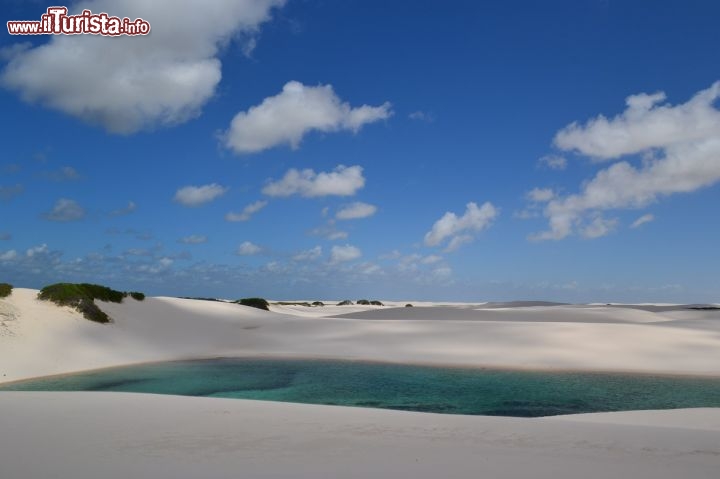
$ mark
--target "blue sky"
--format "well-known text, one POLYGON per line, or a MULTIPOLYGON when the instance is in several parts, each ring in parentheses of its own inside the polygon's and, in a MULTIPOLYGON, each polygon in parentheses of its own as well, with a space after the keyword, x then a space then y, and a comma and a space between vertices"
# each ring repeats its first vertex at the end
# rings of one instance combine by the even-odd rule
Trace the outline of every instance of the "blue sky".
MULTIPOLYGON (((48 36, 0 36, 0 109, 4 121, 0 162, 0 280, 35 288, 57 281, 89 281, 155 294, 234 297, 468 300, 507 300, 720 302, 720 229, 716 218, 720 195, 720 65, 716 60, 720 6, 711 1, 412 1, 192 0, 179 10, 172 1, 92 0, 67 7, 149 20, 153 30, 148 37, 48 36)), ((4 20, 38 20, 51 2, 11 0, 2 8, 4 20)))

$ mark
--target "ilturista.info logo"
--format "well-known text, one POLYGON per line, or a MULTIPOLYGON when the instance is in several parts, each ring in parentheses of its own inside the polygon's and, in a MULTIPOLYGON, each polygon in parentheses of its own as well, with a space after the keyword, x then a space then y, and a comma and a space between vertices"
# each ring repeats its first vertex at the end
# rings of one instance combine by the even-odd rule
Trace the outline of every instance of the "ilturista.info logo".
POLYGON ((7 21, 8 34, 15 35, 44 35, 48 34, 65 35, 90 34, 94 35, 113 36, 127 35, 129 36, 149 34, 151 29, 150 23, 140 18, 132 20, 126 17, 121 18, 103 13, 94 14, 88 8, 76 15, 68 15, 68 8, 59 6, 48 8, 39 21, 7 21))

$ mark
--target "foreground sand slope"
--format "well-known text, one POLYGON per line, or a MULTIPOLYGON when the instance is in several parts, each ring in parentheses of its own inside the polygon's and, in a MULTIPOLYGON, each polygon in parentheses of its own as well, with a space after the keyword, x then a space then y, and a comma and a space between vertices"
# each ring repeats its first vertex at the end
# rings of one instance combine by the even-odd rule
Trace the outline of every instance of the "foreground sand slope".
POLYGON ((0 477, 11 479, 116 479, 139 478, 167 479, 286 478, 300 479, 333 478, 474 478, 595 479, 618 478, 649 479, 716 479, 720 465, 720 409, 688 410, 653 412, 652 426, 647 425, 647 413, 621 413, 618 424, 596 423, 597 416, 613 419, 614 414, 532 419, 457 416, 251 401, 110 393, 4 393, 0 395, 0 477))
POLYGON ((575 306, 519 307, 486 308, 481 305, 431 306, 408 308, 353 308, 353 314, 338 316, 343 307, 309 308, 301 306, 280 308, 281 312, 268 312, 227 303, 169 298, 149 298, 141 302, 128 298, 122 304, 98 303, 116 321, 109 326, 90 322, 71 309, 36 300, 36 290, 16 289, 10 297, 0 301, 0 382, 30 377, 140 362, 184 358, 251 355, 340 358, 434 364, 553 369, 606 370, 707 374, 720 375, 720 312, 677 310, 654 312, 629 307, 575 306))

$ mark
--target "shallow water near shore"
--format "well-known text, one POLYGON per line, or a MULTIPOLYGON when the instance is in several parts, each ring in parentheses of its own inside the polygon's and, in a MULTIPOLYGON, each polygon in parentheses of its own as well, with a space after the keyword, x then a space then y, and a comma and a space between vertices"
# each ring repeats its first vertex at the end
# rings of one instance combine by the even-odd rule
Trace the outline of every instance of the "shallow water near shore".
POLYGON ((548 372, 437 367, 328 360, 246 359, 233 358, 145 364, 31 380, 0 386, 0 391, 16 390, 49 391, 114 391, 247 399, 364 407, 455 414, 531 417, 596 412, 703 407, 720 407, 720 378, 602 373, 548 372))

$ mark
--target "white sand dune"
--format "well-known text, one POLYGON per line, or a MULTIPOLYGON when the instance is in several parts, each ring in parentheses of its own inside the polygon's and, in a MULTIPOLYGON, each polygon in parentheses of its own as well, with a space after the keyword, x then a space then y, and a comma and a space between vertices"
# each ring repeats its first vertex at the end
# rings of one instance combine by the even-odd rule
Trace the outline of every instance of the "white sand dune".
POLYGON ((658 313, 630 308, 608 307, 557 306, 487 309, 477 305, 405 307, 350 307, 356 312, 337 317, 344 306, 311 307, 286 305, 269 312, 228 303, 170 298, 149 298, 141 302, 128 298, 122 304, 102 303, 101 307, 115 320, 110 326, 92 323, 73 310, 37 300, 35 290, 16 289, 10 297, 0 301, 1 311, 8 311, 0 323, 0 382, 24 378, 133 363, 184 358, 246 355, 339 358, 416 363, 524 368, 659 372, 720 375, 720 311, 667 311, 658 313))
POLYGON ((111 393, 0 393, 0 426, 0 477, 11 479, 116 479, 139 478, 168 479, 283 478, 304 479, 327 478, 456 478, 716 479, 720 462, 720 409, 653 412, 651 418, 646 414, 610 414, 557 418, 528 419, 460 416, 266 402, 111 393))
MULTIPOLYGON (((247 401, 107 393, 0 393, 0 479, 58 478, 62 479, 147 477, 164 478, 286 477, 291 478, 348 477, 625 478, 716 478, 720 465, 720 409, 597 414, 537 419, 470 417, 247 401)), ((268 312, 227 303, 169 298, 126 299, 122 304, 99 304, 115 321, 109 325, 93 324, 71 309, 36 300, 37 291, 17 288, 9 298, 0 299, 0 382, 131 363, 199 357, 242 356, 320 357, 453 365, 720 375, 720 311, 621 306, 443 304, 417 303, 406 309, 403 302, 387 303, 389 307, 275 306, 268 312)))

